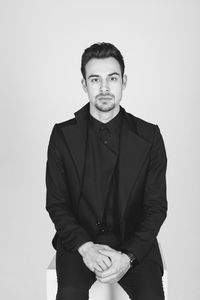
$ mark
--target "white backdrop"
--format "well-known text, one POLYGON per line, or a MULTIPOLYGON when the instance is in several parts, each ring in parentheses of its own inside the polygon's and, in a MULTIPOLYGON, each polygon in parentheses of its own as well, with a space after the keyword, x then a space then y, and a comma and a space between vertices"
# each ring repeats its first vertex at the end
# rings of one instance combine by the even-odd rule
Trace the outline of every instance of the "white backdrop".
POLYGON ((102 41, 114 43, 121 51, 125 59, 128 84, 121 103, 127 111, 148 121, 159 125, 164 139, 168 158, 167 182, 169 207, 168 216, 160 232, 159 237, 165 257, 169 278, 169 300, 200 300, 199 279, 200 227, 199 220, 199 157, 200 149, 199 136, 200 56, 200 2, 192 0, 157 0, 90 1, 44 0, 0 1, 1 44, 0 67, 0 136, 1 140, 0 155, 1 214, 0 218, 1 240, 0 269, 1 299, 42 300, 46 299, 45 282, 45 274, 46 268, 55 252, 50 243, 55 230, 45 209, 45 170, 47 146, 51 130, 55 122, 60 122, 72 117, 74 112, 88 101, 81 87, 80 59, 84 49, 95 42, 102 41))

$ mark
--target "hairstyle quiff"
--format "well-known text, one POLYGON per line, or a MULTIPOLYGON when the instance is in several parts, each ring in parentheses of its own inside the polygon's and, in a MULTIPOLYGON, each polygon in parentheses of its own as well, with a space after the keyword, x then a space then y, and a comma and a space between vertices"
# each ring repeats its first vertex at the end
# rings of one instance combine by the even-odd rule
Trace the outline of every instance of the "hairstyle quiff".
POLYGON ((89 60, 90 60, 93 58, 101 59, 111 57, 115 58, 119 63, 120 65, 122 77, 123 77, 125 68, 124 60, 122 55, 120 51, 112 44, 110 43, 103 42, 99 43, 96 43, 85 49, 84 53, 82 54, 81 63, 81 72, 85 80, 86 78, 86 76, 85 67, 89 60))

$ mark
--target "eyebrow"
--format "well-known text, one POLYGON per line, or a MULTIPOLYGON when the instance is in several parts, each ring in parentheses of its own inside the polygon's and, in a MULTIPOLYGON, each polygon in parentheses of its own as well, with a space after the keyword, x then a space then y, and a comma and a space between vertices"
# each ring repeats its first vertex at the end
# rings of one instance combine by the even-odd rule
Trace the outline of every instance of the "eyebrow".
MULTIPOLYGON (((95 77, 100 77, 100 75, 97 75, 93 74, 87 77, 89 78, 87 79, 95 77)), ((116 72, 114 72, 110 74, 107 75, 110 76, 116 75, 120 76, 120 74, 116 72)))

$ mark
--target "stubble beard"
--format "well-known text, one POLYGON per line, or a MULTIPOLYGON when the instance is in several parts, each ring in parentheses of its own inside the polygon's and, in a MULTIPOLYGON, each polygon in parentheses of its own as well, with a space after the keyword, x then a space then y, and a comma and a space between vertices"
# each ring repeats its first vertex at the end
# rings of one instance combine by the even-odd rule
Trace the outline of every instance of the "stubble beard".
POLYGON ((114 100, 108 100, 110 101, 104 100, 97 100, 96 99, 95 106, 97 109, 98 110, 102 112, 107 112, 113 110, 115 106, 115 104, 114 100))

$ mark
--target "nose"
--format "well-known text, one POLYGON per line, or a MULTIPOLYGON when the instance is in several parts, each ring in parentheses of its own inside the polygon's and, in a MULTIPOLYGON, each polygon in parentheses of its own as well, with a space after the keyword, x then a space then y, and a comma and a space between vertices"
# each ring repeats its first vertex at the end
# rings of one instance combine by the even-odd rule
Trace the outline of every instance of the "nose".
POLYGON ((106 80, 104 81, 102 80, 100 88, 100 91, 104 93, 109 91, 109 87, 107 81, 106 80))

